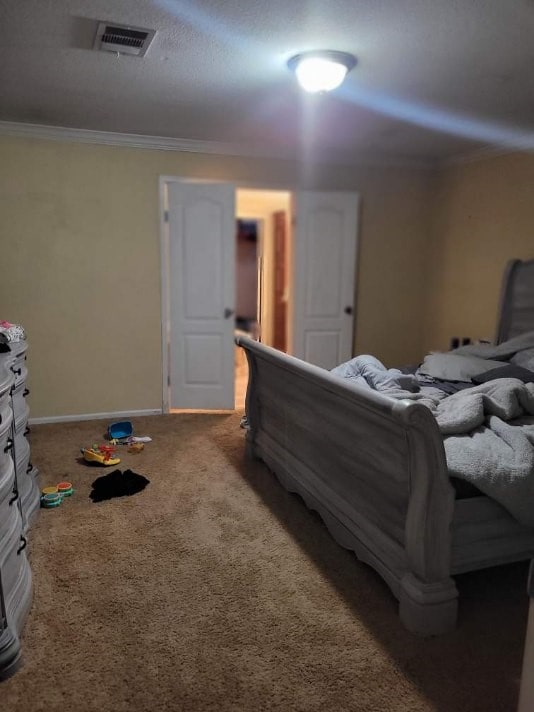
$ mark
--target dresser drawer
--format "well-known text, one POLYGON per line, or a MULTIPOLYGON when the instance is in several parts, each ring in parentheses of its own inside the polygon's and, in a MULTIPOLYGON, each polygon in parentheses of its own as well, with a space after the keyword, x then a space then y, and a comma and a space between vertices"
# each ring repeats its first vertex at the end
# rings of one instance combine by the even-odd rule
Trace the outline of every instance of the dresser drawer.
POLYGON ((16 488, 14 464, 10 457, 0 468, 0 523, 5 513, 5 507, 8 506, 13 496, 13 492, 16 488))
POLYGON ((25 427, 29 416, 29 407, 26 400, 26 395, 28 395, 29 391, 26 387, 25 382, 22 382, 12 388, 12 406, 15 423, 15 432, 25 427))
POLYGON ((30 445, 24 434, 24 431, 21 431, 15 435, 15 444, 14 451, 15 455, 14 459, 17 478, 21 473, 25 473, 28 465, 30 453, 30 445))
POLYGON ((0 495, 2 498, 0 501, 0 542, 4 542, 5 538, 15 529, 22 530, 22 520, 20 506, 20 497, 15 485, 14 470, 6 475, 0 482, 0 495))
POLYGON ((0 470, 4 469, 7 463, 13 456, 13 445, 12 430, 11 426, 13 417, 10 405, 7 403, 0 410, 0 470))
POLYGON ((12 409, 9 400, 0 403, 0 443, 5 445, 5 441, 9 435, 11 430, 11 425, 13 418, 12 409))
POLYGON ((22 458, 30 448, 29 442, 27 436, 30 431, 27 421, 23 422, 19 422, 19 429, 16 428, 14 434, 14 443, 13 456, 17 465, 17 472, 18 470, 18 465, 22 458))
POLYGON ((11 389, 14 382, 14 375, 9 367, 9 360, 5 357, 9 354, 0 353, 0 408, 2 408, 5 402, 9 401, 11 389))
POLYGON ((23 508, 28 499, 32 497, 32 490, 37 487, 35 480, 32 473, 33 469, 29 462, 30 458, 30 447, 28 442, 24 436, 20 441, 15 443, 17 447, 16 452, 16 460, 15 469, 17 486, 23 508))
POLYGON ((27 369, 25 364, 26 360, 27 342, 22 341, 20 342, 10 342, 9 346, 10 350, 8 362, 15 379, 14 385, 17 387, 21 383, 25 382, 27 378, 27 369))
POLYGON ((27 559, 25 550, 26 546, 26 540, 22 535, 20 518, 12 517, 9 530, 5 532, 0 545, 0 566, 3 590, 7 606, 9 599, 10 593, 16 589, 18 581, 27 565, 27 559))

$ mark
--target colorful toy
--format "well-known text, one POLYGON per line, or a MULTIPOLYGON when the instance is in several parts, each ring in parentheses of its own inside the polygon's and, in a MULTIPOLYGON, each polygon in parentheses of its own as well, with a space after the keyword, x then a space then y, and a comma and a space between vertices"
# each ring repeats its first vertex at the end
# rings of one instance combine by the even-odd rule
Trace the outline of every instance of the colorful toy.
POLYGON ((41 507, 46 508, 54 508, 59 506, 62 502, 62 496, 57 492, 55 493, 49 493, 42 496, 40 500, 41 507))
POLYGON ((41 491, 40 503, 43 508, 51 508, 59 506, 65 497, 71 496, 74 492, 72 483, 64 481, 59 483, 56 485, 44 487, 41 491))
POLYGON ((95 445, 91 448, 81 448, 81 452, 84 458, 87 462, 106 466, 120 464, 120 458, 111 456, 116 452, 116 448, 112 445, 95 445))
POLYGON ((64 497, 71 496, 74 492, 72 483, 64 481, 57 485, 44 487, 41 491, 40 505, 44 508, 51 508, 58 507, 63 501, 64 497))
POLYGON ((108 435, 109 439, 113 441, 122 440, 127 438, 132 435, 133 431, 133 427, 131 421, 123 421, 119 422, 113 423, 108 426, 108 435))
POLYGON ((47 486, 49 487, 44 487, 41 491, 42 496, 45 496, 49 494, 57 494, 58 492, 58 487, 56 486, 47 486))
POLYGON ((129 453, 136 454, 140 452, 144 449, 144 444, 141 442, 134 442, 130 444, 129 443, 127 450, 129 453))
POLYGON ((72 495, 74 491, 72 483, 64 481, 66 482, 60 482, 57 486, 57 490, 61 497, 67 497, 72 495))

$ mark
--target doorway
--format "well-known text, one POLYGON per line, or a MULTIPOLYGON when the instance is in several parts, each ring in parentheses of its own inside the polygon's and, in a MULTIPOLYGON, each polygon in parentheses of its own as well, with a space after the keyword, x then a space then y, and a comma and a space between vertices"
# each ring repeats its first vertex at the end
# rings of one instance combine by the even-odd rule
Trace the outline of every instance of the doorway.
MULTIPOLYGON (((289 340, 289 327, 287 303, 291 290, 289 262, 290 248, 290 226, 291 192, 281 191, 238 188, 236 192, 236 331, 243 332, 267 345, 287 351, 289 340)), ((248 380, 248 368, 243 350, 235 346, 235 410, 243 410, 248 380)))
POLYGON ((257 306, 259 337, 265 345, 276 346, 305 361, 327 369, 349 359, 352 354, 357 243, 358 197, 357 193, 322 191, 278 191, 240 188, 230 183, 162 176, 160 180, 162 320, 162 410, 235 410, 235 383, 236 219, 253 220, 257 223, 256 255, 258 272, 257 306), (280 260, 280 243, 284 249, 284 259, 280 260))

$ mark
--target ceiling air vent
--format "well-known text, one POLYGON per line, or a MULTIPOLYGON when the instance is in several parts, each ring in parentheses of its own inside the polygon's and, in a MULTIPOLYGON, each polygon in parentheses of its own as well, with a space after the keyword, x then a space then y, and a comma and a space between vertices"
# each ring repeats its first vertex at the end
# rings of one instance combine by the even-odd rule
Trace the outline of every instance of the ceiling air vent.
POLYGON ((94 49, 102 51, 109 51, 115 53, 127 54, 137 56, 144 56, 155 35, 155 31, 141 28, 112 24, 101 22, 98 26, 94 45, 94 49))

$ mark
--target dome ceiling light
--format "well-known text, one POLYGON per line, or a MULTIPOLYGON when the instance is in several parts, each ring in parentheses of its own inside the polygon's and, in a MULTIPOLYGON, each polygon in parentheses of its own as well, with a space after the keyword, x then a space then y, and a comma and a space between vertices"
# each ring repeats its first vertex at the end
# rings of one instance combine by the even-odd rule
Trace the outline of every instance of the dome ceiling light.
POLYGON ((311 93, 315 93, 331 91, 341 85, 346 75, 356 64, 357 60, 352 54, 331 50, 307 51, 294 56, 288 61, 288 66, 296 75, 299 82, 303 89, 311 93))

